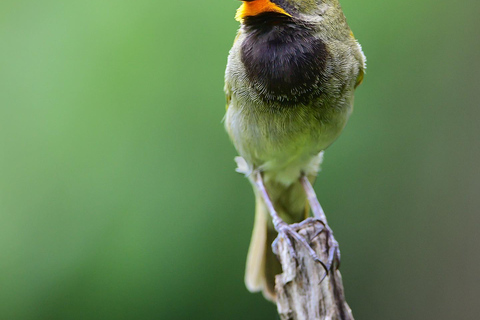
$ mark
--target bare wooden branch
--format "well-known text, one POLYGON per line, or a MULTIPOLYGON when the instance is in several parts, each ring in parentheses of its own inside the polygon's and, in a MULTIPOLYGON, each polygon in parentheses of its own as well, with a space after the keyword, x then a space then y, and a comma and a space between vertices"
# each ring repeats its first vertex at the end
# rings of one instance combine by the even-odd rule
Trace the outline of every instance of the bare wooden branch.
MULTIPOLYGON (((332 271, 321 281, 326 272, 321 264, 313 260, 305 247, 297 242, 295 246, 296 260, 291 255, 284 238, 279 238, 277 244, 278 255, 284 273, 276 276, 277 309, 282 320, 354 320, 351 310, 345 300, 342 279, 339 270, 332 271)), ((319 224, 311 220, 299 225, 297 232, 307 240, 315 251, 320 259, 327 262, 328 256, 328 241, 324 231, 315 237, 318 233, 319 224)))

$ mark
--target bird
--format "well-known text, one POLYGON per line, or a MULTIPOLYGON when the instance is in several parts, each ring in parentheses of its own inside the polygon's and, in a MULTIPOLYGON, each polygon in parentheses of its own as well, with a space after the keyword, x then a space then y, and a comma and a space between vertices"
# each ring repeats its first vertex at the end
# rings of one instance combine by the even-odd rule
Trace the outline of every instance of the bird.
MULTIPOLYGON (((224 119, 225 128, 239 155, 236 159, 239 171, 245 174, 252 184, 255 197, 255 215, 253 231, 246 262, 245 283, 250 292, 262 292, 267 299, 275 301, 275 276, 282 271, 272 244, 280 233, 286 238, 293 256, 293 244, 298 242, 308 247, 308 243, 295 230, 291 225, 304 221, 312 213, 323 225, 328 235, 331 251, 328 261, 320 261, 327 272, 334 268, 335 260, 340 259, 338 246, 312 186, 320 169, 324 150, 336 140, 344 128, 353 109, 354 91, 363 82, 366 66, 366 59, 361 47, 350 29, 338 0, 243 0, 234 17, 240 24, 234 43, 229 52, 225 75, 226 113, 224 119)), ((311 258, 318 259, 310 247, 311 258)))

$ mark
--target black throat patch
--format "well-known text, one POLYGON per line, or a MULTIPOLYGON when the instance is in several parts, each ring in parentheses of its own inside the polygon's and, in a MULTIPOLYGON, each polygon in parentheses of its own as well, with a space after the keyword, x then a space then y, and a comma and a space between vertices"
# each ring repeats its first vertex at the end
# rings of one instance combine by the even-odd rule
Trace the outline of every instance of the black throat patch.
POLYGON ((255 16, 245 17, 244 23, 247 36, 241 47, 241 59, 245 67, 248 79, 265 102, 278 102, 284 104, 292 104, 305 103, 322 94, 322 85, 328 77, 325 70, 328 51, 323 41, 315 37, 311 28, 305 25, 297 24, 291 17, 273 12, 267 12, 255 16))

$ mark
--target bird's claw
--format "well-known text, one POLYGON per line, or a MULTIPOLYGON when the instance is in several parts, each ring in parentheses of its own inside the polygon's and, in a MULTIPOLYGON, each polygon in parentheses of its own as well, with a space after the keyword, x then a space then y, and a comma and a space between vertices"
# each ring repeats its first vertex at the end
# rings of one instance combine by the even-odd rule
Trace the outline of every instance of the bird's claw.
POLYGON ((315 261, 321 264, 325 271, 325 273, 321 280, 323 280, 333 268, 338 269, 340 258, 339 246, 338 245, 329 226, 319 219, 313 218, 307 218, 307 219, 299 223, 289 225, 282 221, 277 223, 275 227, 279 235, 275 240, 272 245, 273 252, 278 256, 278 242, 280 238, 283 238, 286 242, 291 257, 296 260, 297 256, 294 245, 294 241, 300 242, 308 251, 311 258, 315 261), (296 230, 302 227, 306 224, 312 223, 316 226, 315 233, 311 238, 310 241, 312 241, 318 237, 322 232, 327 232, 328 254, 328 259, 326 263, 321 260, 306 239, 299 234, 296 230), (318 223, 320 226, 316 227, 318 223))

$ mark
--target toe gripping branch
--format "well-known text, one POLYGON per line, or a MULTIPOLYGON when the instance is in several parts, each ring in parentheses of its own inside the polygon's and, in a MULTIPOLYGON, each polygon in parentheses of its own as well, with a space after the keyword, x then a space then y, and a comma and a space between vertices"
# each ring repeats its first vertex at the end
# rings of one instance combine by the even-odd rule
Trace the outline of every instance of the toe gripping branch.
POLYGON ((274 207, 265 187, 261 173, 257 171, 253 171, 250 177, 264 201, 272 218, 274 226, 279 234, 272 245, 272 249, 277 256, 282 266, 282 274, 276 275, 275 282, 276 305, 281 320, 354 320, 352 312, 345 299, 342 278, 339 270, 340 256, 339 248, 316 196, 314 190, 307 177, 302 176, 300 180, 305 191, 314 216, 299 223, 289 225, 280 218, 274 207))
POLYGON ((257 171, 254 178, 255 184, 263 199, 270 213, 275 228, 278 233, 278 236, 272 245, 273 252, 278 256, 278 241, 283 238, 287 245, 291 257, 296 261, 298 257, 295 248, 295 243, 300 243, 307 250, 310 257, 322 266, 325 272, 320 281, 323 281, 330 271, 338 269, 340 262, 340 253, 338 244, 333 235, 333 233, 327 222, 326 217, 310 182, 306 176, 302 175, 300 180, 305 191, 314 216, 313 218, 309 218, 299 223, 289 225, 281 219, 276 211, 265 187, 261 172, 257 171), (328 253, 326 262, 322 261, 310 244, 324 231, 327 238, 327 246, 328 253), (308 225, 315 225, 315 233, 308 241, 296 231, 303 228, 308 225))

